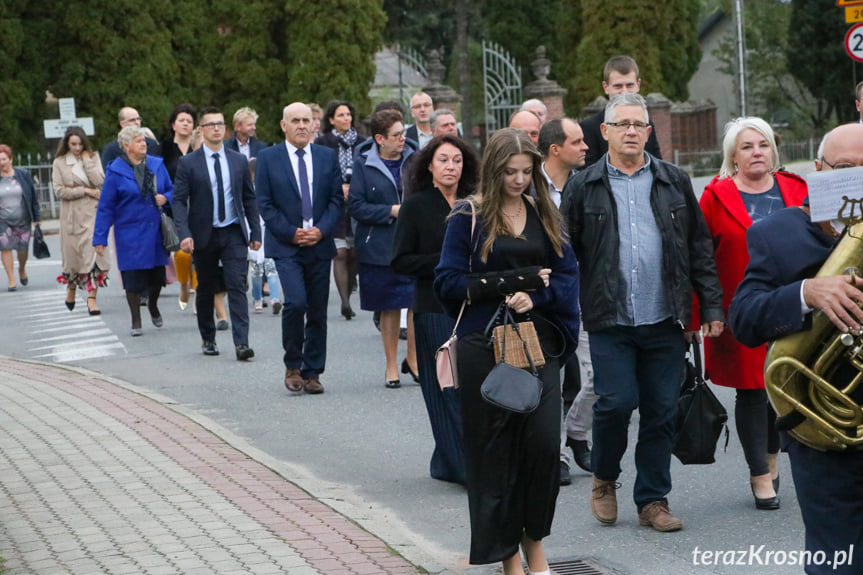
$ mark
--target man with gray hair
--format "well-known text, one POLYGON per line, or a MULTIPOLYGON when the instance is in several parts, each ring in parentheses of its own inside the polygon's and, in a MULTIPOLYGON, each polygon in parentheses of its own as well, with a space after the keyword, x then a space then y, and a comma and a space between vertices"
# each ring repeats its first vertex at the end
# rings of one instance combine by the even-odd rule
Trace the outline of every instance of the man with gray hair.
MULTIPOLYGON (((123 107, 118 113, 118 121, 121 130, 127 126, 142 127, 142 119, 137 110, 131 107, 123 107)), ((116 138, 102 149, 101 159, 103 170, 107 169, 108 164, 121 155, 122 149, 116 138)), ((147 154, 153 156, 161 156, 161 148, 159 143, 154 138, 146 137, 147 149, 147 154)))
POLYGON ((445 135, 452 135, 458 137, 459 133, 458 126, 455 113, 447 108, 439 108, 432 113, 430 121, 433 137, 445 135))
POLYGON ((434 110, 432 98, 426 92, 418 92, 410 99, 410 112, 415 124, 406 129, 406 138, 418 143, 420 149, 424 148, 433 137, 430 121, 433 110, 434 110))
POLYGON ((226 148, 242 153, 249 160, 256 157, 260 151, 268 147, 267 143, 261 141, 256 138, 256 123, 259 116, 254 110, 248 107, 241 107, 234 114, 232 122, 234 134, 231 138, 225 140, 224 144, 226 148))
POLYGON ((594 405, 591 510, 600 523, 611 524, 617 520, 616 483, 621 472, 620 462, 626 450, 631 413, 638 408, 640 417, 635 463, 637 472, 633 494, 641 524, 663 532, 681 530, 682 522, 670 513, 666 497, 671 489, 670 464, 677 409, 687 345, 683 327, 690 324, 693 291, 700 302, 702 334, 717 337, 723 330, 722 292, 713 255, 713 242, 686 172, 645 152, 650 126, 644 98, 631 92, 613 96, 606 108, 601 131, 609 150, 598 162, 575 175, 565 186, 562 210, 580 267, 583 329, 588 332, 597 401, 594 405))
POLYGON ((520 108, 520 111, 527 111, 532 112, 539 117, 541 124, 545 124, 547 120, 547 106, 540 100, 535 98, 524 101, 520 108))

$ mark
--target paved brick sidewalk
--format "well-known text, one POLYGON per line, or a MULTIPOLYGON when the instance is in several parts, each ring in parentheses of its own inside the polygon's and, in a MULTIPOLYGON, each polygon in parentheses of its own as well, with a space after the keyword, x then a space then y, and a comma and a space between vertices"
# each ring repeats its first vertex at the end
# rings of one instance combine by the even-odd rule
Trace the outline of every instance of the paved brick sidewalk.
POLYGON ((217 574, 409 574, 421 572, 383 542, 270 469, 241 452, 190 419, 149 398, 97 377, 67 369, 0 358, 0 556, 5 557, 8 574, 217 574))

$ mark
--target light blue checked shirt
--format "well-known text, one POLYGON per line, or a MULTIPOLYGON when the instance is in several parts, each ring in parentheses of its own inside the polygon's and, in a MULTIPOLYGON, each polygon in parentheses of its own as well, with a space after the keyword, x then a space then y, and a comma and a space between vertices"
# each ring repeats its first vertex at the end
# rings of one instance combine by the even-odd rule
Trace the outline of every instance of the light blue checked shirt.
POLYGON ((610 164, 606 155, 609 181, 617 210, 619 241, 619 268, 617 324, 627 326, 649 325, 657 323, 672 316, 672 308, 669 302, 663 275, 661 234, 652 210, 650 199, 653 177, 650 167, 650 157, 645 154, 646 164, 631 176, 619 170, 610 164))

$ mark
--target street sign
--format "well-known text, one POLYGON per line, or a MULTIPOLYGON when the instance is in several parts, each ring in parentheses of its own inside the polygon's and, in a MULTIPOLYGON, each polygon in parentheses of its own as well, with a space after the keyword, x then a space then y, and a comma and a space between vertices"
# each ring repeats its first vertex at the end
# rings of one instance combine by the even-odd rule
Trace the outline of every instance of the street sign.
POLYGON ((852 6, 857 5, 863 5, 863 0, 837 0, 837 6, 842 7, 852 6))
POLYGON ((64 136, 67 128, 71 126, 78 126, 82 128, 87 136, 95 135, 93 117, 87 117, 85 118, 59 119, 43 120, 45 139, 59 139, 64 136))
POLYGON ((851 27, 846 34, 844 43, 846 51, 851 58, 859 62, 863 62, 863 21, 851 27))
POLYGON ((859 22, 863 21, 863 5, 858 6, 850 6, 845 8, 845 15, 846 23, 850 23, 859 22))
POLYGON ((76 117, 75 98, 60 98, 58 100, 60 119, 63 120, 75 119, 76 117))

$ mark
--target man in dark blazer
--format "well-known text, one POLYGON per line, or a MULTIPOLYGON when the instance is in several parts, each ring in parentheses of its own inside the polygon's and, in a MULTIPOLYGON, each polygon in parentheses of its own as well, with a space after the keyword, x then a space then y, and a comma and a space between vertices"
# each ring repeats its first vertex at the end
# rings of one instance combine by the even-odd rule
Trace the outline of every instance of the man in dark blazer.
MULTIPOLYGON (((790 334, 812 329, 812 314, 819 309, 841 331, 858 330, 863 323, 863 291, 863 279, 844 275, 814 277, 836 245, 840 235, 831 222, 812 223, 806 206, 784 209, 752 225, 747 232, 747 246, 750 260, 729 310, 730 325, 736 339, 747 346, 754 347, 790 334)), ((783 431, 780 435, 783 449, 788 453, 797 496, 806 532, 806 551, 814 557, 824 552, 830 560, 823 564, 805 565, 805 572, 811 575, 860 573, 860 567, 848 560, 849 549, 863 545, 863 450, 850 447, 842 451, 821 451, 809 448, 783 431), (843 552, 846 560, 842 565, 837 560, 843 552)), ((820 171, 863 166, 863 124, 855 123, 837 127, 825 136, 819 148, 816 169, 820 171)), ((792 416, 786 415, 777 419, 777 428, 792 428, 799 422, 792 416)), ((819 191, 812 186, 809 197, 819 191)), ((833 381, 841 387, 848 382, 833 381)))
POLYGON ((242 107, 235 112, 232 123, 234 132, 233 136, 225 141, 225 146, 229 149, 242 153, 249 160, 256 158, 259 152, 267 147, 268 144, 256 138, 256 123, 259 115, 252 109, 248 107, 242 107))
MULTIPOLYGON (((123 107, 118 113, 118 121, 121 130, 127 126, 136 126, 141 127, 142 123, 142 118, 136 109, 129 107, 123 107)), ((103 170, 107 170, 107 165, 122 154, 122 150, 116 138, 104 147, 101 154, 101 159, 103 170)), ((146 138, 147 146, 147 154, 154 156, 161 156, 161 147, 158 141, 151 138, 146 138)))
POLYGON ((246 361, 255 355, 248 343, 249 317, 247 295, 247 248, 259 249, 261 245, 261 231, 259 213, 247 160, 243 155, 227 149, 223 144, 225 129, 224 115, 216 108, 208 107, 202 111, 199 123, 204 145, 196 151, 181 158, 178 167, 172 206, 182 250, 192 254, 198 278, 196 303, 198 327, 202 338, 202 350, 205 355, 219 355, 215 340, 214 295, 223 285, 227 288, 233 338, 237 359, 246 361))
POLYGON ((318 377, 324 372, 326 356, 327 310, 330 280, 330 263, 336 253, 333 232, 342 213, 343 197, 340 171, 336 151, 309 143, 313 135, 311 109, 304 103, 294 103, 284 108, 281 124, 286 140, 262 151, 257 159, 256 180, 258 202, 266 227, 265 256, 274 259, 283 289, 282 334, 286 371, 284 383, 288 391, 318 394, 325 390, 318 377))

